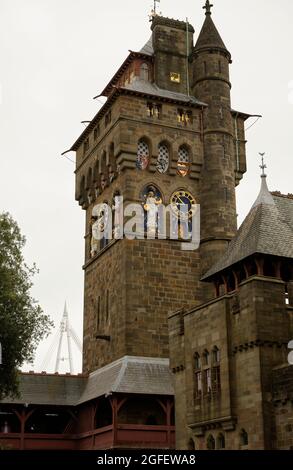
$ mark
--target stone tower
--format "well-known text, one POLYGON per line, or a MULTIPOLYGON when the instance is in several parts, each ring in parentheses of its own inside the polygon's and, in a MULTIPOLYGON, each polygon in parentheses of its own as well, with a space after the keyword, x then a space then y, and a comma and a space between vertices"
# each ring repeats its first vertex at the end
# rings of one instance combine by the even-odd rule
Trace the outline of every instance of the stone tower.
POLYGON ((192 88, 193 94, 209 105, 203 110, 204 160, 202 169, 201 190, 201 223, 202 233, 201 246, 202 272, 206 271, 213 261, 225 248, 227 244, 235 234, 237 229, 236 218, 235 183, 240 175, 235 174, 239 167, 239 159, 235 158, 236 147, 234 129, 234 117, 231 112, 231 102, 230 93, 231 85, 229 77, 229 66, 231 62, 231 56, 219 34, 212 19, 210 7, 206 5, 206 17, 193 51, 193 67, 192 88))
POLYGON ((107 97, 107 101, 72 147, 76 154, 76 198, 86 213, 85 246, 84 343, 84 371, 92 371, 124 356, 168 357, 167 315, 170 311, 185 308, 199 302, 204 295, 199 289, 200 273, 208 267, 213 256, 222 251, 236 231, 235 187, 245 169, 244 139, 243 121, 249 116, 231 111, 230 100, 229 65, 230 57, 207 11, 206 20, 195 47, 193 45, 193 27, 187 23, 159 16, 152 18, 152 37, 140 52, 131 52, 101 94, 107 97), (181 240, 138 239, 102 240, 98 243, 93 242, 92 226, 96 219, 95 208, 97 204, 107 203, 113 207, 115 195, 123 196, 125 203, 137 203, 144 207, 150 189, 156 199, 166 205, 181 200, 202 204, 202 245, 201 250, 186 252, 181 251, 181 240))
POLYGON ((198 450, 228 449, 233 450, 292 449, 292 426, 293 410, 290 404, 293 382, 293 367, 288 364, 288 345, 293 335, 293 290, 293 195, 284 196, 279 193, 271 194, 268 190, 265 176, 263 173, 261 191, 249 213, 225 252, 205 275, 202 281, 214 283, 216 296, 186 312, 183 319, 176 314, 170 316, 170 347, 171 365, 175 374, 176 413, 181 417, 176 422, 177 447, 185 449, 189 442, 198 450))

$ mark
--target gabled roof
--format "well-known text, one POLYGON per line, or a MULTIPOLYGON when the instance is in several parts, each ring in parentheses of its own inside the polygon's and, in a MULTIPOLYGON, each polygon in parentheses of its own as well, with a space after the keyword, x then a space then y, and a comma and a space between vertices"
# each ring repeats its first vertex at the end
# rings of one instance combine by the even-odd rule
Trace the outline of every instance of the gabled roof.
POLYGON ((258 253, 293 259, 293 198, 272 195, 268 189, 265 176, 263 174, 261 189, 259 194, 249 213, 242 224, 234 238, 230 243, 225 253, 219 261, 203 276, 202 280, 207 280, 219 273, 254 254, 258 253))
POLYGON ((141 58, 144 59, 149 60, 152 58, 152 54, 151 54, 143 49, 146 49, 149 42, 142 48, 141 52, 137 52, 131 51, 125 60, 114 75, 100 94, 95 97, 94 98, 94 99, 100 96, 104 96, 108 97, 110 93, 111 93, 113 89, 113 85, 117 84, 117 83, 133 60, 137 58, 141 58))

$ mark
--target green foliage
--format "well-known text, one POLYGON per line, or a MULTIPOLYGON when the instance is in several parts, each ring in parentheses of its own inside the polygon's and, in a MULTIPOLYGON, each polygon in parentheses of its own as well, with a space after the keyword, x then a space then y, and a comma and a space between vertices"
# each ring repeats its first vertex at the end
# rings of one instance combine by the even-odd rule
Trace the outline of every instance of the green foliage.
POLYGON ((17 224, 8 213, 0 213, 0 341, 2 345, 2 365, 0 365, 0 399, 8 395, 17 396, 18 392, 18 368, 26 361, 32 362, 36 348, 41 340, 47 336, 53 324, 47 315, 44 315, 40 307, 30 294, 30 290, 32 286, 32 278, 37 271, 35 266, 30 268, 25 264, 22 252, 26 240, 22 235, 17 224))

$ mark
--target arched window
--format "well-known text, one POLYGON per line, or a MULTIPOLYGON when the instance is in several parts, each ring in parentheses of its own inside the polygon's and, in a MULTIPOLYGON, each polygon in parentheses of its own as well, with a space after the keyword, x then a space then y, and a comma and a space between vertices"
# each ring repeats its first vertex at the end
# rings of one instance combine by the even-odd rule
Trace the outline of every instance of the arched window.
POLYGON ((149 81, 149 68, 148 64, 144 63, 143 63, 140 68, 140 78, 145 81, 149 81))
POLYGON ((169 167, 169 150, 166 144, 162 143, 160 143, 158 149, 158 158, 156 167, 158 172, 162 174, 167 172, 167 171, 169 167))
POLYGON ((216 345, 213 349, 212 354, 213 363, 216 364, 220 363, 220 351, 216 345))
POLYGON ((188 442, 188 450, 192 451, 196 449, 195 447, 195 443, 193 439, 191 437, 188 442))
POLYGON ((209 364, 209 353, 206 349, 203 354, 203 362, 204 366, 210 365, 209 364))
POLYGON ((196 354, 195 352, 194 359, 195 370, 197 370, 201 369, 201 361, 200 356, 197 352, 196 354))
POLYGON ((216 446, 215 444, 215 440, 213 436, 211 435, 209 435, 207 441, 207 449, 210 450, 215 450, 216 446))
POLYGON ((225 449, 225 436, 221 433, 220 433, 217 438, 217 449, 225 449))
POLYGON ((240 433, 240 445, 243 446, 247 446, 249 441, 248 438, 248 434, 243 428, 240 433))
POLYGON ((189 173, 190 167, 190 159, 189 152, 186 146, 181 146, 178 152, 178 156, 177 171, 180 176, 184 177, 189 173))
POLYGON ((144 170, 148 167, 149 163, 149 158, 150 154, 149 150, 149 146, 145 139, 140 139, 138 143, 137 154, 137 158, 136 165, 139 170, 144 170))

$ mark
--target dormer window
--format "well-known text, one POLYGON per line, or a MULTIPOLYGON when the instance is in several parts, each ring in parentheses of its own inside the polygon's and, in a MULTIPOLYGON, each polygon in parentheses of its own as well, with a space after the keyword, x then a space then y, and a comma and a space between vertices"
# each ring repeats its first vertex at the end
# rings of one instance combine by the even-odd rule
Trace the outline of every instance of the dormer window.
POLYGON ((143 63, 140 68, 140 78, 145 81, 149 81, 149 68, 148 64, 144 63, 143 63))

